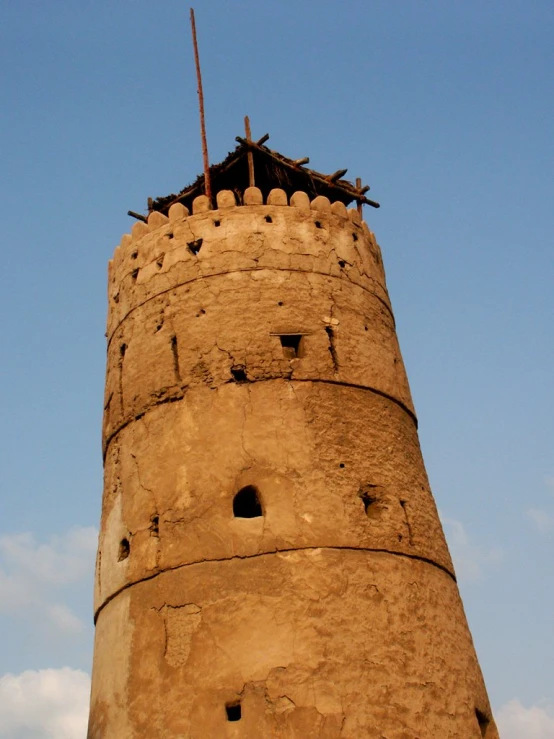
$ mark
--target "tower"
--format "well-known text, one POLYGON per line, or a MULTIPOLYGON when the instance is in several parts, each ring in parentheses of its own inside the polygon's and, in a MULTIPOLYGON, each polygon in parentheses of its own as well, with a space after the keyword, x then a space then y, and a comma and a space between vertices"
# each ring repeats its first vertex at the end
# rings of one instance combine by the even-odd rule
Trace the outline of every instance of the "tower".
POLYGON ((211 168, 216 207, 202 194, 203 178, 179 194, 151 202, 147 222, 137 222, 116 250, 109 269, 108 355, 103 436, 105 481, 95 594, 96 633, 89 739, 191 738, 298 739, 497 739, 497 734, 420 451, 416 418, 398 343, 378 244, 357 210, 346 208, 353 201, 369 203, 362 188, 340 179, 344 171, 326 177, 251 141, 243 140, 224 162, 211 168), (249 187, 249 154, 259 187, 249 187))

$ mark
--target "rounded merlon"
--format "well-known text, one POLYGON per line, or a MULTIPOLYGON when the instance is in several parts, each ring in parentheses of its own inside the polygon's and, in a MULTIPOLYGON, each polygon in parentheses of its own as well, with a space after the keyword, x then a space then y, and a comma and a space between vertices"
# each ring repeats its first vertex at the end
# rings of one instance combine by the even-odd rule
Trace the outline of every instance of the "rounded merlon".
POLYGON ((263 204, 263 197, 262 193, 260 189, 256 187, 249 187, 244 191, 244 195, 243 197, 245 205, 259 205, 263 204))
POLYGON ((211 203, 206 195, 200 195, 193 200, 192 209, 193 215, 207 212, 207 211, 211 210, 211 203))
POLYGON ((180 203, 175 203, 170 206, 168 213, 169 221, 172 222, 186 218, 189 214, 188 208, 180 203))
POLYGON ((236 206, 236 200, 234 192, 230 190, 223 190, 218 192, 216 197, 218 209, 232 207, 236 206))
POLYGON ((287 194, 284 190, 277 188, 271 190, 268 196, 267 203, 269 205, 283 206, 287 206, 288 204, 287 194))

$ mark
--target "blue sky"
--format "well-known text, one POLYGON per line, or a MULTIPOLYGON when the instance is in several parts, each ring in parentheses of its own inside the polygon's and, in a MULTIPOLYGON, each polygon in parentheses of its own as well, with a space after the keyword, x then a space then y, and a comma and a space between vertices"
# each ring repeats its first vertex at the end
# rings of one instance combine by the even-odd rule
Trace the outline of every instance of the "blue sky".
MULTIPOLYGON (((270 132, 270 146, 293 158, 309 156, 313 167, 327 173, 344 167, 370 184, 381 210, 366 209, 365 217, 381 244, 403 353, 419 418, 423 455, 459 573, 460 586, 491 699, 507 739, 554 739, 554 535, 553 308, 553 69, 554 4, 545 0, 425 0, 283 0, 279 2, 206 0, 196 4, 211 162, 222 160, 243 130, 243 115, 250 115, 254 137, 270 132)), ((81 737, 91 659, 91 599, 93 562, 102 488, 100 433, 104 374, 107 261, 120 238, 132 225, 126 210, 144 210, 146 198, 176 192, 202 169, 187 5, 176 2, 35 0, 2 1, 0 68, 3 92, 0 196, 3 208, 1 305, 3 324, 0 533, 0 628, 4 634, 0 654, 0 737, 23 739, 81 737), (68 703, 51 704, 45 697, 51 685, 61 686, 68 703)))

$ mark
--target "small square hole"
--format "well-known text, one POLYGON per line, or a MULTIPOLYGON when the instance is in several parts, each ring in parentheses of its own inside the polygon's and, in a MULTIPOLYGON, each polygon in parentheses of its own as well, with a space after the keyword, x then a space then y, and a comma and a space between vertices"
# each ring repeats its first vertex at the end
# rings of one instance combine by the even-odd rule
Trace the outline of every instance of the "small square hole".
POLYGON ((284 358, 291 359, 298 358, 303 356, 303 336, 300 334, 284 334, 279 336, 279 337, 283 351, 284 358))
POLYGON ((226 704, 225 708, 227 716, 227 721, 233 722, 240 721, 242 717, 241 712, 241 706, 240 702, 233 702, 235 703, 226 704))

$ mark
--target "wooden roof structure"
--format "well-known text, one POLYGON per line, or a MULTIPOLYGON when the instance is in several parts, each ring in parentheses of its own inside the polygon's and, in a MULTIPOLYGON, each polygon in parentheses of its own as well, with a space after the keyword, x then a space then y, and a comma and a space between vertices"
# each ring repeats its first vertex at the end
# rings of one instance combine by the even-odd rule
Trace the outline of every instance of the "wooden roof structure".
MULTIPOLYGON (((238 204, 242 204, 244 190, 253 184, 261 190, 265 200, 272 189, 277 188, 283 189, 289 198, 296 191, 304 191, 312 198, 321 195, 328 197, 332 202, 340 201, 347 205, 355 201, 359 206, 365 204, 378 208, 380 204, 367 198, 365 194, 370 188, 361 184, 361 180, 357 180, 355 185, 343 178, 347 170, 340 170, 328 176, 310 169, 305 166, 309 161, 308 157, 297 160, 290 159, 264 145, 270 136, 267 134, 256 142, 248 138, 237 137, 238 146, 221 163, 210 166, 209 170, 212 192, 216 193, 222 190, 231 190, 235 192, 238 204)), ((192 202, 198 195, 205 194, 205 176, 201 173, 194 182, 180 192, 148 201, 148 212, 159 211, 166 215, 171 205, 181 203, 192 212, 192 202)), ((128 212, 135 217, 144 218, 133 212, 128 212)))

